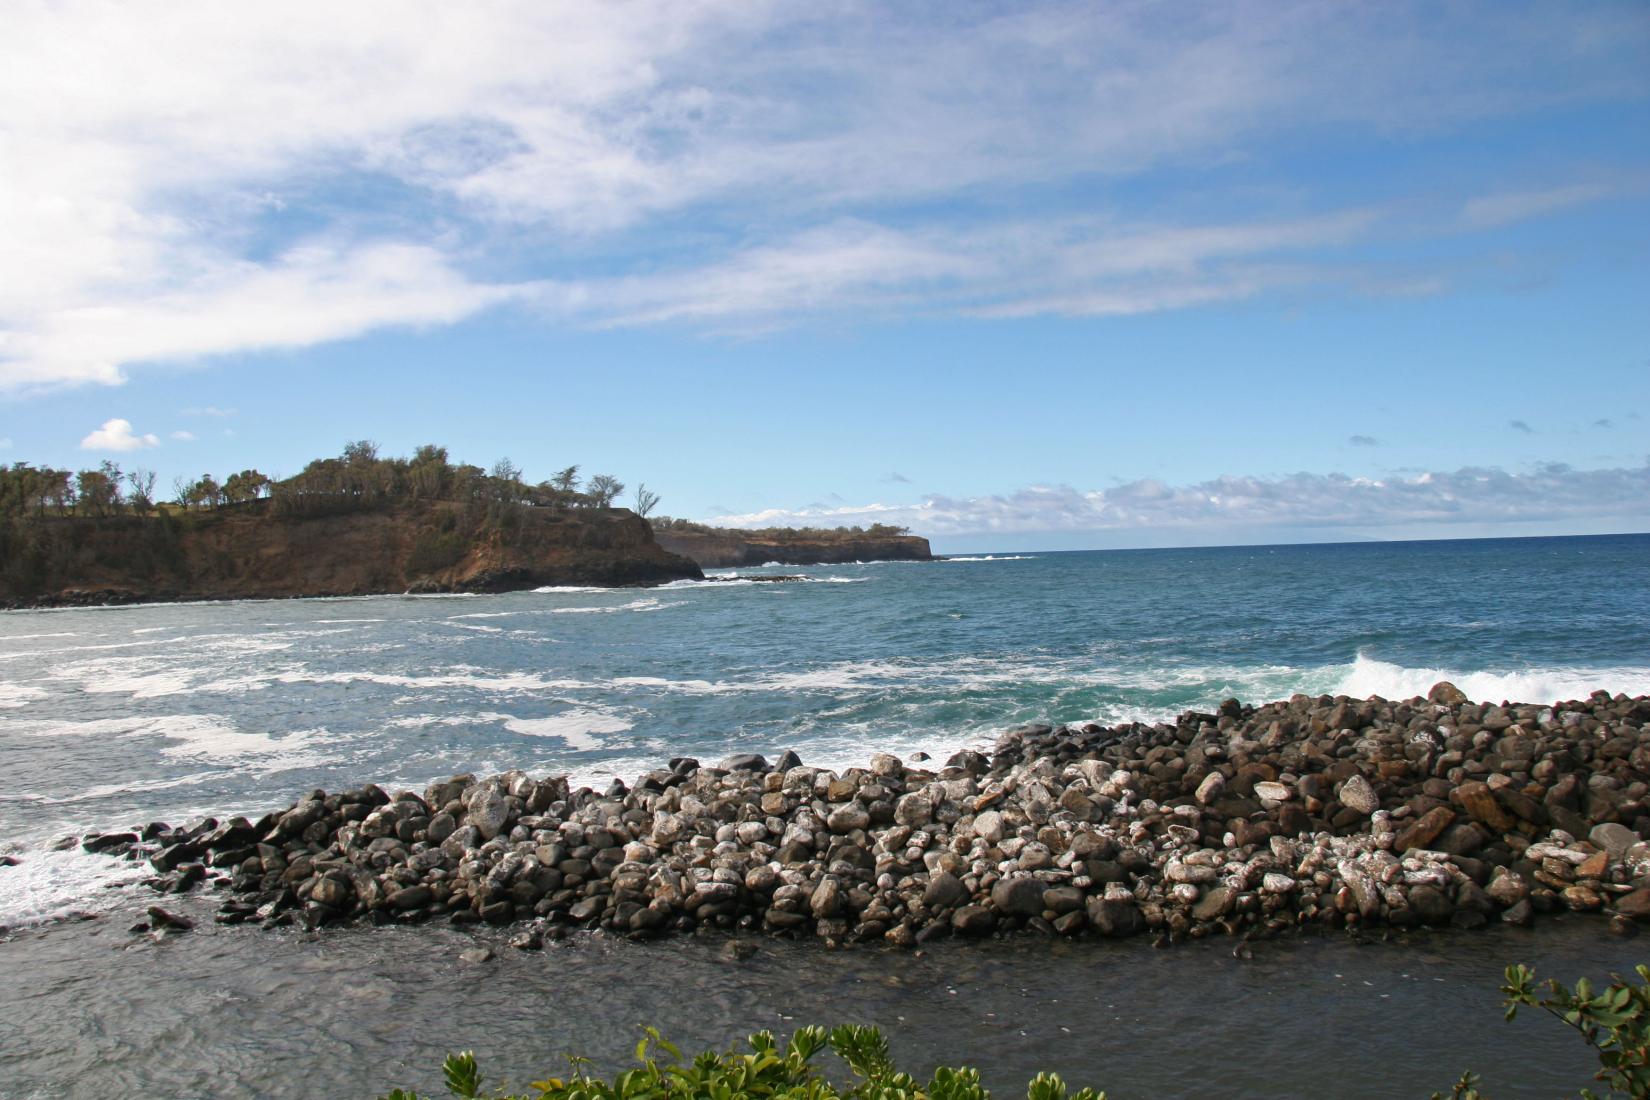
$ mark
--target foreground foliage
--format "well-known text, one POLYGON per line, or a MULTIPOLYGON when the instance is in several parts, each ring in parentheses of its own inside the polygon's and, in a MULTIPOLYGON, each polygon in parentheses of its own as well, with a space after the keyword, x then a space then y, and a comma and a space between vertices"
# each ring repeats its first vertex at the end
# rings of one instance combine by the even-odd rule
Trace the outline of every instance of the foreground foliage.
MULTIPOLYGON (((1585 977, 1569 989, 1554 979, 1538 984, 1533 970, 1517 964, 1507 969, 1501 991, 1506 997, 1506 1020, 1513 1020, 1521 1007, 1540 1008, 1571 1027, 1597 1052, 1600 1068, 1594 1077, 1609 1090, 1602 1095, 1584 1087, 1579 1094, 1582 1100, 1598 1100, 1618 1094, 1634 1097, 1650 1097, 1650 966, 1640 965, 1635 969, 1641 984, 1634 984, 1619 976, 1612 976, 1611 984, 1596 992, 1585 977)), ((1448 1094, 1434 1093, 1431 1100, 1490 1100, 1478 1088, 1479 1076, 1469 1072, 1461 1077, 1448 1094)))
MULTIPOLYGON (((587 1059, 569 1057, 569 1076, 532 1082, 526 1092, 486 1091, 476 1059, 469 1051, 448 1057, 442 1068, 449 1093, 465 1100, 675 1100, 990 1100, 976 1069, 939 1067, 925 1085, 893 1066, 886 1038, 872 1026, 840 1026, 828 1032, 819 1026, 799 1029, 783 1049, 769 1031, 758 1032, 746 1039, 751 1053, 706 1051, 683 1065, 680 1050, 649 1027, 635 1049, 637 1065, 607 1081, 590 1075, 587 1059), (812 1060, 827 1047, 843 1058, 855 1079, 841 1088, 826 1078, 812 1060)), ((1650 1097, 1650 966, 1637 966, 1638 985, 1614 975, 1610 984, 1596 991, 1584 977, 1571 988, 1551 979, 1539 984, 1532 969, 1516 964, 1505 971, 1506 1020, 1513 1020, 1521 1008, 1540 1008, 1572 1028, 1597 1052, 1600 1068, 1594 1078, 1608 1090, 1602 1094, 1583 1087, 1579 1100, 1604 1100, 1607 1096, 1650 1097)), ((1058 1074, 1041 1073, 1028 1083, 1027 1100, 1106 1100, 1088 1087, 1072 1096, 1058 1074)), ((1430 1100, 1490 1100, 1479 1088, 1480 1078, 1469 1071, 1446 1093, 1434 1092, 1430 1100)), ((416 1094, 396 1088, 380 1100, 424 1100, 416 1094)))
MULTIPOLYGON (((684 1066, 679 1050, 650 1027, 636 1048, 637 1067, 619 1073, 610 1083, 589 1075, 587 1060, 569 1057, 570 1076, 533 1082, 524 1093, 485 1092, 478 1065, 470 1052, 448 1057, 442 1069, 451 1095, 469 1100, 489 1095, 504 1100, 734 1100, 738 1098, 784 1098, 788 1100, 990 1100, 976 1069, 939 1067, 926 1085, 896 1068, 890 1058, 887 1039, 873 1026, 839 1026, 828 1033, 821 1027, 801 1027, 783 1049, 767 1030, 748 1037, 751 1053, 706 1051, 684 1066), (851 1085, 840 1088, 827 1080, 812 1060, 827 1046, 843 1059, 856 1078, 851 1085), (655 1049, 665 1056, 664 1062, 651 1054, 655 1049)), ((1058 1075, 1042 1073, 1028 1083, 1027 1100, 1068 1100, 1067 1087, 1058 1075)), ((397 1088, 381 1100, 422 1100, 417 1095, 397 1088)), ((1085 1087, 1069 1100, 1105 1100, 1105 1096, 1085 1087)))

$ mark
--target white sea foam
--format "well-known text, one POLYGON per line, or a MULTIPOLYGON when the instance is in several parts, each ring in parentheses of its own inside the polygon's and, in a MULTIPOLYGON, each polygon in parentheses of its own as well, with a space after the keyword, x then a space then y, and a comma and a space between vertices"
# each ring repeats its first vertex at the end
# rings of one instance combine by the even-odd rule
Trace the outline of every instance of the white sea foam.
POLYGON ((1519 670, 1454 670, 1446 668, 1407 667, 1359 655, 1345 673, 1333 693, 1362 698, 1373 694, 1396 700, 1425 694, 1437 681, 1450 680, 1474 701, 1543 703, 1586 698, 1594 689, 1635 695, 1650 694, 1650 667, 1619 666, 1605 667, 1542 667, 1519 670))
POLYGON ((245 733, 223 716, 207 714, 172 714, 131 716, 70 722, 42 719, 0 719, 0 728, 34 737, 99 740, 115 737, 127 739, 158 739, 167 743, 158 750, 162 756, 198 762, 249 766, 263 772, 320 763, 323 759, 308 750, 329 739, 326 729, 297 730, 278 738, 265 733, 245 733))
POLYGON ((633 728, 634 723, 608 710, 600 708, 576 708, 555 715, 539 718, 521 718, 508 715, 489 716, 502 721, 507 730, 524 736, 561 738, 572 751, 587 751, 603 747, 598 735, 626 732, 633 728))
POLYGON ((569 614, 616 613, 629 611, 642 612, 656 611, 676 607, 685 606, 685 601, 662 601, 652 597, 633 600, 622 605, 582 607, 569 607, 545 609, 546 614, 569 614))
POLYGON ((336 684, 364 683, 421 690, 430 689, 468 689, 498 693, 529 693, 545 691, 574 690, 592 685, 587 681, 549 678, 529 673, 491 673, 468 666, 453 666, 450 672, 418 676, 360 671, 319 672, 300 670, 284 672, 274 677, 278 682, 336 684))
POLYGON ((608 683, 614 687, 631 687, 690 695, 715 695, 754 690, 752 685, 734 683, 712 682, 701 679, 689 680, 673 680, 657 677, 639 676, 616 677, 608 683))
POLYGON ((940 560, 950 562, 986 562, 1034 560, 1035 555, 985 555, 981 556, 958 556, 946 557, 940 560))
POLYGON ((535 594, 578 594, 601 593, 614 593, 616 589, 593 586, 543 586, 530 591, 535 594))
POLYGON ((47 691, 29 684, 0 682, 0 709, 11 709, 24 707, 37 700, 47 698, 47 691))
MULTIPOLYGON (((209 780, 221 778, 221 772, 205 771, 145 781, 132 781, 100 785, 86 788, 71 795, 55 798, 41 796, 33 800, 41 805, 71 805, 96 801, 115 796, 137 793, 147 793, 195 785, 209 780)), ((213 812, 222 813, 221 808, 215 808, 213 812)))
POLYGON ((208 715, 171 716, 152 731, 172 742, 161 750, 162 755, 172 758, 217 763, 255 764, 265 771, 313 764, 319 761, 313 754, 303 751, 325 740, 328 732, 320 728, 290 732, 278 738, 262 732, 244 732, 220 716, 208 715))
POLYGON ((0 925, 26 926, 82 912, 106 911, 123 901, 122 892, 108 887, 140 881, 153 872, 145 863, 119 860, 85 852, 76 847, 65 851, 27 850, 18 853, 18 865, 0 868, 0 925))
POLYGON ((4 642, 26 640, 72 637, 79 636, 74 632, 51 632, 49 633, 17 634, 0 636, 0 640, 4 642))

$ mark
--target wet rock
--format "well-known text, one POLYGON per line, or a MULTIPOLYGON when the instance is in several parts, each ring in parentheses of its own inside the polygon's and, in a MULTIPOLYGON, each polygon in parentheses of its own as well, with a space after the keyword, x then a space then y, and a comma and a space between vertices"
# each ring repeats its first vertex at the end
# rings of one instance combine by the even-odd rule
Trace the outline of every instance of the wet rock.
POLYGON ((185 932, 193 929, 195 925, 192 919, 170 911, 158 906, 148 906, 147 913, 153 927, 157 930, 185 932))
POLYGON ((1474 781, 1463 784, 1455 789, 1451 796, 1472 818, 1498 833, 1510 831, 1516 827, 1516 821, 1503 807, 1486 784, 1474 781))
POLYGON ((509 817, 509 807, 504 795, 488 786, 469 806, 467 817, 468 824, 478 831, 483 840, 491 840, 498 836, 504 829, 509 817))
POLYGON ((1091 898, 1088 904, 1088 914, 1091 925, 1103 935, 1110 937, 1123 937, 1135 935, 1145 931, 1147 926, 1146 918, 1132 897, 1118 897, 1104 896, 1091 898))
POLYGON ((1619 861, 1624 857, 1629 848, 1640 842, 1640 837, 1625 826, 1614 822, 1598 824, 1589 831, 1588 838, 1595 846, 1607 853, 1610 861, 1619 861))
POLYGON ((971 936, 988 934, 995 928, 996 918, 988 908, 978 905, 970 905, 959 909, 954 913, 951 922, 953 928, 960 934, 971 936))
POLYGON ((430 904, 433 899, 433 892, 430 886, 421 883, 402 888, 389 894, 386 900, 390 907, 399 910, 408 910, 424 908, 430 904))
POLYGON ((1451 707, 1457 707, 1468 703, 1469 699, 1458 687, 1447 681, 1440 681, 1429 689, 1427 696, 1429 702, 1451 707))
POLYGON ((1380 808, 1380 798, 1371 783, 1361 775, 1354 775, 1346 780, 1340 788, 1339 797, 1341 804, 1362 816, 1368 816, 1380 808))
POLYGON ((1294 792, 1285 784, 1272 781, 1262 781, 1254 784, 1253 789, 1256 797, 1267 801, 1282 802, 1291 798, 1294 792))
POLYGON ((830 811, 826 823, 828 828, 834 833, 843 834, 868 828, 871 823, 871 816, 865 807, 857 803, 851 803, 830 811))
POLYGON ((140 839, 136 832, 118 832, 91 836, 84 839, 81 844, 84 851, 96 853, 119 853, 129 848, 140 839))
POLYGON ((1425 924, 1440 924, 1447 923, 1455 912, 1455 907, 1446 894, 1438 887, 1427 885, 1419 885, 1410 889, 1408 898, 1410 906, 1425 924))
POLYGON ((473 965, 482 964, 493 960, 494 954, 491 949, 484 947, 473 947, 460 952, 459 957, 461 961, 473 965))
POLYGON ((996 844, 1002 840, 1004 833, 1004 826, 1002 816, 999 812, 992 810, 985 810, 974 817, 973 832, 976 837, 988 844, 996 844))
POLYGON ((932 875, 924 891, 922 900, 925 907, 932 909, 953 909, 964 905, 972 896, 961 879, 948 872, 941 871, 932 875))
POLYGON ((1617 897, 1613 907, 1615 913, 1637 920, 1650 920, 1650 888, 1639 888, 1617 897))
POLYGON ((1225 886, 1217 886, 1207 891, 1193 906, 1191 911, 1194 919, 1200 921, 1213 921, 1229 912, 1235 901, 1237 891, 1225 886))
POLYGON ((841 886, 836 877, 826 876, 810 896, 809 906, 816 920, 834 918, 840 914, 843 902, 841 886))
POLYGON ((1432 843, 1455 819, 1455 812, 1444 806, 1435 806, 1398 832, 1394 841, 1394 850, 1400 852, 1415 848, 1428 848, 1432 843))
POLYGON ((991 889, 991 900, 996 909, 1005 915, 1018 916, 1039 916, 1043 911, 1043 896, 1045 884, 1027 875, 1016 875, 1000 879, 991 889))
POLYGON ((345 910, 354 903, 354 890, 351 881, 341 874, 330 873, 312 880, 310 891, 310 900, 334 910, 345 910))

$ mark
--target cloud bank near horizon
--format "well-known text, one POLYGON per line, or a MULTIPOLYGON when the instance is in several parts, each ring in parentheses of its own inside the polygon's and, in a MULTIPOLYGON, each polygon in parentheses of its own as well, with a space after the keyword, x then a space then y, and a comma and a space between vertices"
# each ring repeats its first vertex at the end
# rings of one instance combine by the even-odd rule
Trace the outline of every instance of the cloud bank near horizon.
POLYGON ((1104 489, 1082 490, 1063 485, 1029 486, 1007 494, 958 498, 934 493, 917 502, 778 509, 715 517, 707 522, 727 527, 899 525, 926 536, 1091 532, 1389 528, 1408 525, 1471 526, 1607 519, 1650 522, 1650 459, 1642 467, 1581 470, 1562 463, 1542 464, 1525 473, 1474 467, 1380 479, 1303 472, 1283 477, 1226 476, 1178 487, 1147 478, 1104 489))
POLYGON ((1142 202, 1127 186, 1153 172, 1248 161, 1267 143, 1324 134, 1427 137, 1487 120, 1585 102, 1633 102, 1650 88, 1639 60, 1646 25, 1631 6, 1587 11, 1260 1, 1162 9, 1050 3, 985 13, 947 10, 943 18, 848 2, 819 9, 735 0, 642 0, 591 6, 306 1, 227 12, 203 0, 108 4, 72 1, 0 8, 0 241, 0 393, 122 382, 134 367, 328 343, 387 328, 450 325, 512 303, 562 323, 593 327, 682 324, 713 330, 760 330, 831 310, 903 316, 1109 316, 1191 308, 1313 285, 1352 293, 1435 293, 1444 276, 1368 263, 1347 249, 1396 234, 1470 234, 1645 190, 1641 165, 1576 165, 1470 180, 1418 212, 1415 194, 1396 193, 1366 205, 1238 190, 1215 204, 1142 202))

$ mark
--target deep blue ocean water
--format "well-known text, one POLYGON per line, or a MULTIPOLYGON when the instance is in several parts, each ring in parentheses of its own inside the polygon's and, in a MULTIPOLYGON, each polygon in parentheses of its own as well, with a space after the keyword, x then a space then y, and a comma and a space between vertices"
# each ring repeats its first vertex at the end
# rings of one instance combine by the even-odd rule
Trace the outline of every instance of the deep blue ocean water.
POLYGON ((809 764, 851 765, 875 751, 949 753, 1021 722, 1156 719, 1235 697, 1258 703, 1300 692, 1409 697, 1448 677, 1477 699, 1550 702, 1596 689, 1650 693, 1650 535, 974 556, 939 562, 750 569, 746 575, 805 574, 800 583, 683 583, 650 590, 561 589, 477 597, 404 597, 185 604, 0 614, 0 849, 27 857, 1 874, 0 925, 97 904, 97 882, 131 870, 98 858, 43 850, 63 834, 272 808, 315 786, 333 789, 370 780, 395 789, 461 771, 569 772, 592 785, 634 776, 671 756, 796 749, 809 764))

